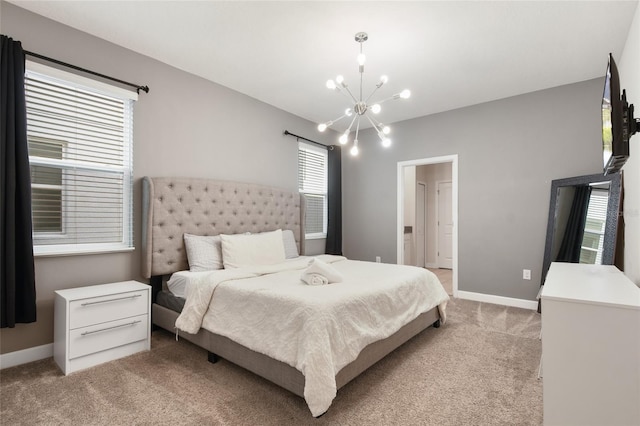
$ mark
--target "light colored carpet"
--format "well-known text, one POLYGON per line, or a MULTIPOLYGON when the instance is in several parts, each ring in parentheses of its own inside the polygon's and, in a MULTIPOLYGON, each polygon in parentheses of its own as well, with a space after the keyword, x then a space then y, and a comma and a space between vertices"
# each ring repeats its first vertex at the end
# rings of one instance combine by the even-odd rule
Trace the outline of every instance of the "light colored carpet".
POLYGON ((52 358, 0 371, 0 423, 8 425, 160 425, 305 425, 542 425, 542 382, 536 379, 541 350, 539 314, 531 311, 457 299, 450 302, 447 323, 438 329, 428 328, 340 390, 329 411, 319 419, 312 419, 304 400, 224 360, 214 364, 208 363, 205 351, 185 341, 176 342, 174 336, 161 330, 153 333, 152 350, 66 376, 61 375, 52 358))

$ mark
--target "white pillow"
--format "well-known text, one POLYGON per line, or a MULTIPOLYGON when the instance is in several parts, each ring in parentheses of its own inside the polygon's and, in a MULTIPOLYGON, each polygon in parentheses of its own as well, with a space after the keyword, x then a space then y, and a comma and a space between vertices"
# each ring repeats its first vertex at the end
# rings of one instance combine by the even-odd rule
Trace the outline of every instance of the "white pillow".
POLYGON ((221 246, 221 240, 220 236, 200 236, 184 233, 184 239, 190 271, 204 271, 222 269, 223 265, 221 246))
POLYGON ((292 230, 283 230, 282 233, 283 237, 283 241, 286 259, 290 259, 299 257, 299 254, 295 239, 294 234, 292 230))
POLYGON ((227 235, 221 234, 222 255, 224 268, 237 268, 258 265, 268 265, 282 262, 286 259, 283 241, 282 230, 275 231, 256 234, 245 234, 227 235))

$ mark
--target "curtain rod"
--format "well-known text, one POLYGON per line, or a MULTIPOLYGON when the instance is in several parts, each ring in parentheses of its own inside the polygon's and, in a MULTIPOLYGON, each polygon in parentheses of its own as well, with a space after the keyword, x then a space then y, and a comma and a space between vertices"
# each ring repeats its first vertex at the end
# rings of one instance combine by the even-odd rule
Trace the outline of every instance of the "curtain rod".
POLYGON ((117 82, 124 85, 130 86, 135 88, 137 93, 139 94, 141 90, 148 94, 149 90, 149 87, 136 84, 128 82, 112 77, 93 71, 70 64, 51 58, 32 52, 24 50, 24 54, 31 56, 50 62, 66 67, 70 68, 86 73, 100 77, 105 79, 117 82))
POLYGON ((287 130, 285 130, 283 135, 287 135, 295 137, 295 138, 304 140, 308 142, 329 150, 333 150, 334 146, 332 145, 328 146, 318 142, 309 139, 292 133, 287 130))

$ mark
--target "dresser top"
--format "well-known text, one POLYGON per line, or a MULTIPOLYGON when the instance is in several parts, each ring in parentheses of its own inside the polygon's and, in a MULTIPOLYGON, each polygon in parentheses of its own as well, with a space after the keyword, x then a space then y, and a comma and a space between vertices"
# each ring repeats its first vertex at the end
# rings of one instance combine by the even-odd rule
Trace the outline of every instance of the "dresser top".
POLYGON ((149 290, 151 286, 135 281, 125 281, 123 282, 119 282, 104 284, 58 290, 54 292, 65 299, 80 299, 121 293, 133 291, 145 290, 149 290))
POLYGON ((562 300, 593 304, 614 305, 620 307, 640 310, 640 288, 635 284, 613 265, 593 265, 569 263, 553 262, 547 275, 541 296, 542 300, 562 300))

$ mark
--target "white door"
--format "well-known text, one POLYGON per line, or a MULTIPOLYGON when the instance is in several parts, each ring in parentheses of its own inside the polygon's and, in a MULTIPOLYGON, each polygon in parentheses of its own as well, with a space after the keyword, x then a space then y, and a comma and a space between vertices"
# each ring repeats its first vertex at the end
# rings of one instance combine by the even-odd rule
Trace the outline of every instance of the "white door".
POLYGON ((416 266, 421 267, 425 267, 426 228, 426 185, 421 182, 417 182, 416 210, 416 266))
POLYGON ((438 261, 438 267, 451 269, 453 264, 452 259, 452 238, 453 230, 452 207, 452 185, 451 181, 437 182, 437 194, 438 234, 438 239, 437 243, 438 249, 437 257, 438 261))

